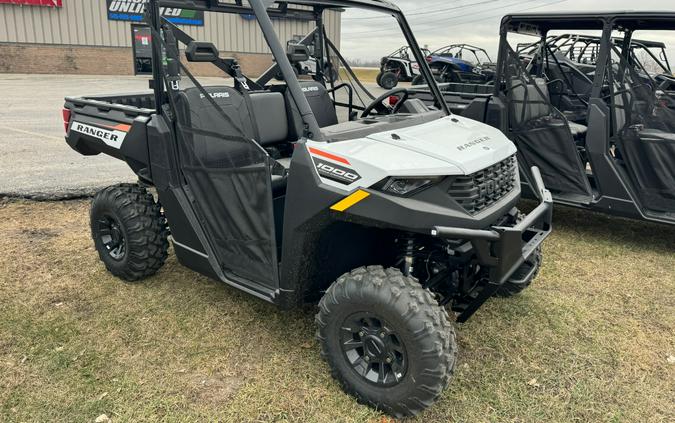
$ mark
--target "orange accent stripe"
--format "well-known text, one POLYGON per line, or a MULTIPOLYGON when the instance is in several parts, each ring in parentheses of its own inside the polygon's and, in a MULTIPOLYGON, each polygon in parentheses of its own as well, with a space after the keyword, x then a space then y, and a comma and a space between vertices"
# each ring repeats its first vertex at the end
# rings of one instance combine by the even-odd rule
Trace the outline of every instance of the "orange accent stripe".
POLYGON ((310 147, 309 148, 310 153, 330 159, 344 164, 350 165, 350 162, 346 159, 317 149, 310 147))
POLYGON ((123 124, 117 124, 119 125, 112 126, 102 125, 108 128, 125 132, 129 132, 131 128, 131 125, 123 124))

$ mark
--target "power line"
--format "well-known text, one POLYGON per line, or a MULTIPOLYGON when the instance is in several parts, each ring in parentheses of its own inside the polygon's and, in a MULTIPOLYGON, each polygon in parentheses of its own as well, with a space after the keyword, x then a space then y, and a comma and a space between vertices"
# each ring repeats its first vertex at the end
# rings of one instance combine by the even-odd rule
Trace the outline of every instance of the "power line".
MULTIPOLYGON (((425 25, 435 23, 440 23, 447 24, 447 23, 463 17, 473 16, 497 9, 502 9, 518 5, 543 0, 519 0, 519 1, 487 10, 474 11, 442 19, 443 20, 426 20, 419 23, 425 25)), ((355 32, 349 32, 345 34, 346 36, 372 34, 377 33, 398 32, 399 30, 398 26, 384 29, 355 32)), ((418 23, 416 22, 408 22, 411 26, 418 23)))
MULTIPOLYGON (((544 4, 523 9, 514 12, 520 12, 537 9, 539 8, 553 5, 569 1, 570 0, 558 0, 551 3, 544 4)), ((502 17, 502 14, 498 14, 496 15, 488 16, 463 22, 452 24, 455 26, 459 26, 480 21, 486 19, 497 17, 502 17)))
MULTIPOLYGON (((488 10, 484 10, 455 16, 450 18, 446 18, 439 20, 434 20, 421 22, 420 25, 424 24, 425 25, 438 23, 449 24, 455 24, 455 20, 460 18, 474 16, 497 9, 502 9, 524 4, 542 1, 540 0, 527 0, 523 1, 520 1, 488 10)), ((349 32, 342 35, 347 37, 357 35, 369 35, 379 33, 387 33, 398 32, 400 28, 396 27, 397 28, 390 28, 379 30, 375 30, 355 32, 349 32)), ((553 3, 548 3, 518 11, 523 11, 546 6, 558 3, 557 1, 553 3)))
MULTIPOLYGON (((406 17, 432 14, 471 7, 481 5, 498 1, 499 0, 486 0, 475 3, 456 6, 448 8, 429 11, 410 13, 405 14, 406 17)), ((360 20, 383 19, 391 19, 391 16, 377 16, 373 17, 348 17, 342 18, 345 20, 360 20)))
MULTIPOLYGON (((452 18, 439 20, 433 20, 425 22, 426 24, 441 23, 446 23, 450 21, 450 23, 457 24, 452 22, 459 18, 475 16, 475 15, 486 12, 492 12, 493 10, 509 8, 513 6, 523 5, 529 3, 538 2, 542 0, 527 0, 523 1, 482 11, 474 14, 468 13, 470 14, 459 15, 452 18)), ((556 4, 562 1, 555 1, 546 3, 535 6, 531 6, 521 10, 517 10, 516 12, 544 7, 556 4)), ((472 22, 478 21, 477 19, 472 22)))

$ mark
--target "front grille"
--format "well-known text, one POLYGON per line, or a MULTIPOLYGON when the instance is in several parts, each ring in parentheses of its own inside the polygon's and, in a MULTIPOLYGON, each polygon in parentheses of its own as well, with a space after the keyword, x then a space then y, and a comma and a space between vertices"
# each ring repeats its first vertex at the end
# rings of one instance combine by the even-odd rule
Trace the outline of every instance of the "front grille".
POLYGON ((448 190, 448 194, 464 208, 468 212, 473 215, 489 207, 509 193, 514 189, 517 181, 517 164, 515 155, 501 162, 470 175, 466 176, 458 176, 454 178, 448 190))

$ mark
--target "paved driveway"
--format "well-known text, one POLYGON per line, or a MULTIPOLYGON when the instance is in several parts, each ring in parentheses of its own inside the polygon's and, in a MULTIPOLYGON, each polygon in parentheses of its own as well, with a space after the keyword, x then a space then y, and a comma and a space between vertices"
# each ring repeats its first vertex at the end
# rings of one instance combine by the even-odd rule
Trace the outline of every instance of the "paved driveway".
MULTIPOLYGON (((75 152, 65 143, 61 113, 65 96, 89 95, 145 91, 148 85, 147 77, 129 77, 54 75, 30 75, 0 74, 0 195, 53 199, 90 194, 105 186, 121 182, 132 182, 137 180, 125 163, 104 155, 86 157, 75 152)), ((374 86, 373 92, 376 96, 384 90, 374 86)), ((214 83, 215 79, 207 78, 202 83, 214 83)))
POLYGON ((136 179, 124 162, 103 155, 86 157, 75 152, 65 143, 61 112, 65 95, 96 94, 141 91, 147 88, 147 80, 142 78, 57 75, 24 75, 0 74, 0 155, 0 194, 37 197, 63 197, 90 193, 101 187, 119 182, 132 181, 136 179))

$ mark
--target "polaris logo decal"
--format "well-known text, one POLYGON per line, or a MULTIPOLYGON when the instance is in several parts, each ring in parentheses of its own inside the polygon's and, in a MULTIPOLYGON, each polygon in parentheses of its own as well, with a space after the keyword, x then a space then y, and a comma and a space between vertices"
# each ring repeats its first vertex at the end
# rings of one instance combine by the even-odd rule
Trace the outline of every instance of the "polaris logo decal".
POLYGON ((463 151, 467 149, 478 145, 484 142, 491 140, 491 137, 487 136, 486 136, 471 141, 462 145, 461 145, 456 148, 460 151, 463 151))
POLYGON ((319 91, 319 87, 315 86, 311 86, 307 87, 302 87, 302 91, 305 92, 317 92, 319 91))
POLYGON ((105 129, 74 121, 72 124, 71 130, 95 138, 116 149, 120 149, 128 132, 116 129, 105 129))
MULTIPOLYGON (((225 98, 229 98, 230 96, 231 95, 227 92, 215 92, 213 93, 209 93, 209 96, 214 99, 225 98)), ((200 94, 200 98, 204 100, 205 96, 204 94, 200 94)))
POLYGON ((316 160, 315 163, 319 176, 345 185, 349 185, 361 179, 361 177, 355 170, 332 163, 327 162, 320 160, 316 160))

